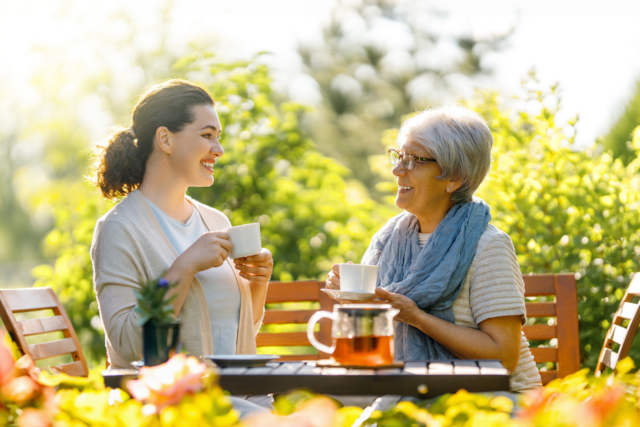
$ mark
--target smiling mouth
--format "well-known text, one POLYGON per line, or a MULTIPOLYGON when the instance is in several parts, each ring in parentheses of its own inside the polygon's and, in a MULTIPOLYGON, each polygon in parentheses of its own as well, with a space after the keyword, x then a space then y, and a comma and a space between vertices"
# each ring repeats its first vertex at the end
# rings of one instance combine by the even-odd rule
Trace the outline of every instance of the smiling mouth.
POLYGON ((212 173, 214 172, 213 167, 214 169, 214 163, 212 162, 200 162, 203 167, 204 167, 212 173))
POLYGON ((401 192, 403 190, 406 191, 413 189, 413 187, 407 186, 403 186, 399 185, 398 187, 401 192))

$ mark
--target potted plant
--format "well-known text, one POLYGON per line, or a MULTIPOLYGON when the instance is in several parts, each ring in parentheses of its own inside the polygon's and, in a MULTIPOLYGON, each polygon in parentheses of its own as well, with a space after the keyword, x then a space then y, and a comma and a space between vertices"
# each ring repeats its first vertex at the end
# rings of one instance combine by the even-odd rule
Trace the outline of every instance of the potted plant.
POLYGON ((139 316, 137 324, 142 327, 144 366, 154 366, 166 362, 177 350, 179 334, 179 324, 175 317, 172 302, 176 295, 167 298, 167 292, 178 284, 170 283, 162 277, 161 278, 141 283, 140 289, 134 291, 138 303, 134 310, 139 316))

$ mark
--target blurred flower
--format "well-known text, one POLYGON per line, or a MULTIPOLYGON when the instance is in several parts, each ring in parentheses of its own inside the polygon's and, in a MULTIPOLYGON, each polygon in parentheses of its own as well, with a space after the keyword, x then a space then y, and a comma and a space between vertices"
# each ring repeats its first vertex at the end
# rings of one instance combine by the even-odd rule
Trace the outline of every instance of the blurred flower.
POLYGON ((625 395, 625 389, 621 386, 615 386, 601 391, 586 400, 583 414, 586 419, 594 420, 596 425, 604 424, 605 421, 618 410, 625 395))
POLYGON ((166 288, 169 286, 169 282, 164 278, 160 278, 158 281, 158 287, 161 288, 166 288))
POLYGON ((0 335, 0 387, 8 380, 8 377, 12 370, 14 365, 14 361, 13 356, 10 350, 5 346, 3 342, 4 334, 2 335, 0 330, 1 337, 0 335))
POLYGON ((29 376, 33 381, 39 382, 40 373, 41 373, 40 369, 36 366, 31 356, 25 355, 18 359, 15 363, 14 367, 16 376, 20 376, 25 375, 29 376))
POLYGON ((330 427, 335 425, 334 421, 338 408, 335 402, 328 398, 324 397, 318 397, 298 405, 295 412, 290 415, 278 415, 271 413, 266 413, 262 412, 247 416, 242 420, 244 425, 251 427, 330 427))
POLYGON ((19 376, 21 377, 14 378, 2 386, 1 390, 3 397, 19 405, 23 405, 37 398, 40 394, 42 390, 42 386, 28 376, 19 376))
POLYGON ((50 417, 46 411, 40 410, 32 408, 26 408, 20 414, 17 421, 17 425, 21 427, 51 427, 50 417))
POLYGON ((200 362, 194 357, 188 357, 183 354, 176 354, 167 363, 152 367, 141 368, 138 380, 128 381, 127 387, 133 397, 137 400, 154 406, 157 413, 166 406, 179 403, 186 394, 199 391, 204 387, 201 378, 206 370, 206 365, 200 362))

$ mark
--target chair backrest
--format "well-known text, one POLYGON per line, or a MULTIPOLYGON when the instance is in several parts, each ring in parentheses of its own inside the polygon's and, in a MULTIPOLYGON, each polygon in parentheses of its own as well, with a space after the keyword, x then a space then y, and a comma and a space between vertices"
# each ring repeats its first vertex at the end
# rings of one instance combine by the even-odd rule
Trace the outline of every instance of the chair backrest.
POLYGON ((73 362, 57 366, 50 366, 54 371, 61 372, 74 376, 88 376, 88 366, 73 327, 65 311, 57 297, 50 287, 39 287, 37 288, 13 289, 0 289, 0 316, 8 332, 22 353, 29 355, 36 361, 62 355, 71 354, 73 362), (60 331, 64 334, 64 339, 29 345, 25 337, 47 333, 60 331), (32 312, 41 310, 53 310, 53 316, 18 321, 14 314, 19 313, 32 312))
POLYGON ((639 304, 632 302, 635 297, 640 297, 640 273, 636 273, 629 286, 612 321, 611 325, 607 333, 598 361, 596 368, 596 375, 598 375, 608 367, 615 370, 618 361, 625 358, 627 356, 640 322, 640 315, 639 304), (613 350, 614 343, 619 345, 617 353, 613 350), (622 325, 625 320, 629 321, 626 328, 622 325))
POLYGON ((531 347, 531 352, 536 363, 542 363, 551 362, 555 364, 555 369, 540 372, 543 384, 557 378, 562 378, 580 369, 580 353, 577 296, 576 280, 574 274, 542 274, 538 275, 524 275, 525 291, 525 297, 555 296, 555 301, 535 302, 526 302, 527 318, 556 318, 546 324, 527 325, 523 327, 523 332, 529 341, 536 341, 557 340, 557 345, 553 346, 544 344, 540 347, 531 347))
MULTIPOLYGON (((338 303, 319 290, 324 287, 324 282, 315 280, 307 281, 281 282, 270 281, 266 297, 266 304, 300 302, 312 302, 319 303, 320 310, 333 311, 333 305, 338 303)), ((260 332, 257 336, 257 347, 276 346, 288 347, 295 346, 310 346, 305 328, 305 332, 282 332, 278 333, 260 332)), ((301 324, 306 325, 311 316, 319 310, 313 309, 298 310, 266 309, 263 325, 284 324, 301 324)), ((327 345, 331 345, 331 320, 323 319, 319 322, 320 329, 316 336, 319 341, 327 345)), ((283 355, 280 360, 312 360, 331 357, 323 353, 313 354, 283 355)))

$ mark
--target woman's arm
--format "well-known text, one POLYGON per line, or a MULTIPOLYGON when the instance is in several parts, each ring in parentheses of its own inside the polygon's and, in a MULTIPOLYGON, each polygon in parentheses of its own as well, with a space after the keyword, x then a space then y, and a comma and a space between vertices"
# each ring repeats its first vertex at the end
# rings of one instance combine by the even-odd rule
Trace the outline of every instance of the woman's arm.
POLYGON ((418 329, 440 343, 452 353, 462 359, 498 359, 511 373, 516 369, 519 359, 521 340, 521 316, 509 316, 490 318, 479 323, 479 330, 463 326, 457 325, 428 314, 418 308, 414 301, 402 295, 389 292, 379 287, 376 291, 378 296, 385 299, 395 308, 401 311, 394 319, 408 324, 418 329))
POLYGON ((190 286, 196 273, 215 267, 221 266, 227 258, 232 245, 226 232, 208 232, 203 234, 200 238, 177 258, 163 277, 170 282, 178 282, 177 286, 173 288, 168 292, 168 296, 177 295, 172 304, 177 318, 186 298, 190 286))
POLYGON ((266 296, 267 286, 273 270, 273 258, 271 252, 267 249, 263 248, 260 254, 252 256, 234 259, 235 266, 241 276, 249 282, 251 291, 253 314, 253 322, 254 324, 260 320, 264 313, 264 308, 266 296))

